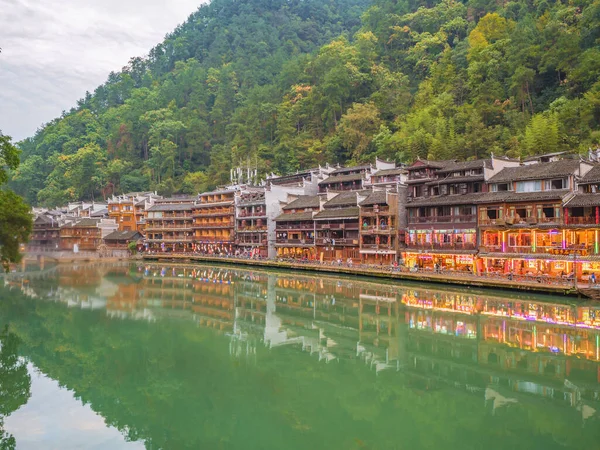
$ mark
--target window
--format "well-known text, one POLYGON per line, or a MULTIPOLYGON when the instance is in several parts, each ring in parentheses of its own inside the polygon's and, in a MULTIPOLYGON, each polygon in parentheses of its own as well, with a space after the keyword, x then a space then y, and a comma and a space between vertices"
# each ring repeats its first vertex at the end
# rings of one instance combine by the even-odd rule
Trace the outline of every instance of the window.
POLYGON ((538 180, 536 181, 525 181, 517 182, 516 185, 516 192, 537 192, 542 190, 542 182, 538 180))
POLYGON ((551 180, 545 180, 544 183, 544 189, 547 190, 556 190, 565 189, 567 184, 567 180, 565 179, 555 179, 551 180))
POLYGON ((512 186, 507 183, 495 183, 497 184, 492 184, 491 187, 492 192, 497 192, 508 191, 512 190, 512 186))

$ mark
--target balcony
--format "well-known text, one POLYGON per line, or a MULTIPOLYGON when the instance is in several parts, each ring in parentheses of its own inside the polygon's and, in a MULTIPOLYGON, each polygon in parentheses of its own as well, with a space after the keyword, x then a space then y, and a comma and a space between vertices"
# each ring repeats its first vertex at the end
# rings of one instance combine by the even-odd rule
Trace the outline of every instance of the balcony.
POLYGON ((331 239, 327 238, 316 238, 316 244, 320 246, 348 246, 352 245, 356 246, 360 245, 358 239, 346 238, 335 238, 331 239))
POLYGON ((248 212, 242 211, 236 216, 239 218, 263 218, 267 215, 265 211, 260 211, 248 212))
POLYGON ((156 220, 173 219, 177 220, 192 219, 193 216, 190 214, 163 214, 163 215, 159 217, 155 216, 153 217, 149 215, 147 219, 150 220, 156 220))
POLYGON ((315 244, 315 243, 314 239, 310 239, 306 238, 308 239, 276 239, 276 244, 291 245, 309 245, 311 246, 315 244))
POLYGON ((150 243, 154 242, 161 243, 161 242, 170 243, 178 243, 193 242, 193 237, 191 236, 185 236, 187 237, 181 236, 182 237, 168 236, 170 237, 156 238, 149 238, 145 240, 150 243))
POLYGON ((360 248, 363 249, 367 249, 386 250, 394 250, 396 249, 392 246, 387 244, 383 244, 379 243, 381 244, 362 244, 360 248))
POLYGON ((267 227, 266 226, 263 226, 259 227, 242 227, 238 228, 237 232, 265 232, 267 231, 267 227))
POLYGON ((541 217, 543 218, 529 217, 525 218, 519 217, 514 217, 510 216, 508 217, 491 219, 493 218, 480 218, 479 223, 480 226, 510 226, 527 225, 546 224, 550 224, 563 225, 563 218, 559 217, 541 217))
POLYGON ((569 216, 565 221, 565 225, 592 225, 596 224, 596 220, 595 217, 585 217, 569 216))
POLYGON ((233 243, 233 237, 227 236, 195 236, 194 239, 197 243, 233 243))
POLYGON ((445 216, 436 216, 414 217, 408 217, 408 224, 422 224, 445 223, 477 223, 476 215, 447 215, 445 216))
POLYGON ((365 227, 364 226, 360 228, 360 233, 363 234, 387 234, 394 233, 397 231, 395 227, 381 226, 376 226, 373 225, 365 227))
POLYGON ((359 226, 358 222, 338 223, 324 223, 320 221, 316 221, 316 230, 336 230, 340 229, 351 230, 358 230, 359 226))
POLYGON ((238 245, 244 245, 259 246, 257 245, 265 246, 267 245, 267 241, 266 239, 262 240, 246 240, 240 239, 235 243, 238 245))
POLYGON ((427 250, 476 250, 477 248, 476 243, 432 243, 426 244, 408 243, 407 246, 408 249, 427 250))
POLYGON ((175 230, 179 230, 192 231, 192 225, 191 223, 187 225, 180 225, 174 224, 170 225, 164 224, 159 225, 149 224, 146 225, 146 231, 158 231, 175 230))
POLYGON ((298 230, 311 230, 315 229, 313 223, 308 224, 298 223, 291 223, 287 225, 280 224, 276 225, 276 231, 298 230))
POLYGON ((571 256, 576 253, 581 256, 586 256, 594 253, 594 247, 589 245, 585 245, 571 245, 566 248, 563 248, 559 245, 543 246, 537 246, 534 250, 531 245, 520 246, 512 245, 505 245, 504 248, 500 245, 483 245, 479 248, 482 252, 497 253, 507 253, 530 254, 557 255, 564 255, 571 256))
POLYGON ((196 229, 207 229, 226 228, 233 228, 235 223, 231 222, 215 222, 213 223, 194 223, 193 227, 196 229))
POLYGON ((380 215, 384 215, 386 216, 391 214, 388 206, 385 207, 375 208, 373 208, 361 207, 360 211, 360 215, 364 217, 380 215))

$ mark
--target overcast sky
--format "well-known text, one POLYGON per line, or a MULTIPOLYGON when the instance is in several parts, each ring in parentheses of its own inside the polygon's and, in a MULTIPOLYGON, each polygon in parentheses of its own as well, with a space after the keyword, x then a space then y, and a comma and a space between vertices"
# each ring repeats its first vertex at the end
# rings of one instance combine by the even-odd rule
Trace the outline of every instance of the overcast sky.
POLYGON ((9 135, 16 141, 32 135, 38 127, 56 117, 76 104, 76 100, 83 97, 86 90, 92 91, 106 80, 110 71, 118 71, 134 56, 143 56, 167 34, 199 7, 203 0, 0 0, 0 119, 0 131, 9 135))

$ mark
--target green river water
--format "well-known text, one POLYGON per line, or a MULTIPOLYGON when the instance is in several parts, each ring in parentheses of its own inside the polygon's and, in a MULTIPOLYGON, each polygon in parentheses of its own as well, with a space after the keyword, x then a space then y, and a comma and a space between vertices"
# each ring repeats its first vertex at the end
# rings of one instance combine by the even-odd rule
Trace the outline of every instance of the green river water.
POLYGON ((32 268, 0 278, 0 404, 1 448, 34 449, 445 449, 600 449, 600 306, 565 298, 521 295, 428 285, 388 283, 370 279, 208 266, 133 265, 124 263, 32 268))

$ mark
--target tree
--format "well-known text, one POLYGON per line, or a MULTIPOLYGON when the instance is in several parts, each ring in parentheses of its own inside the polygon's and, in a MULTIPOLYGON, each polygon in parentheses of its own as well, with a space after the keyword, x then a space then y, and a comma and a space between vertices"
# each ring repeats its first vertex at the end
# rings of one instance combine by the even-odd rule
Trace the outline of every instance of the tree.
POLYGON ((3 189, 2 186, 8 179, 7 169, 15 170, 19 164, 19 150, 11 144, 11 137, 3 135, 0 131, 0 263, 5 270, 8 270, 9 263, 19 261, 21 257, 20 252, 20 248, 21 244, 28 242, 30 234, 32 230, 32 219, 29 206, 25 204, 22 198, 13 193, 12 191, 3 189))

